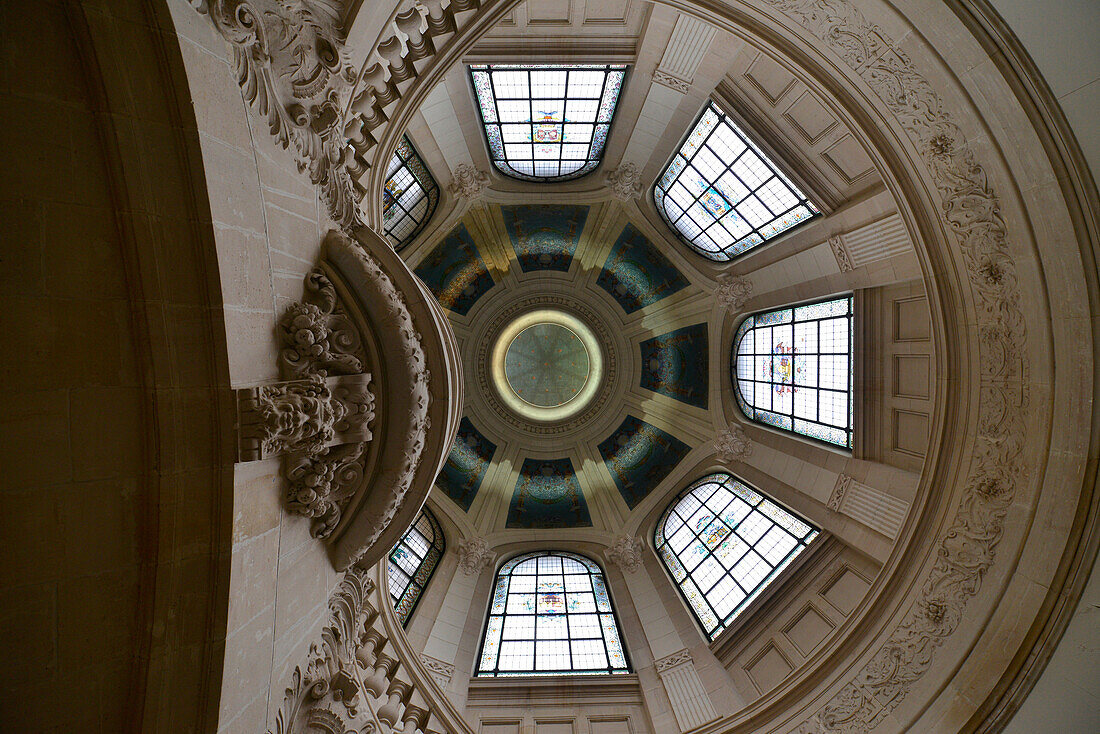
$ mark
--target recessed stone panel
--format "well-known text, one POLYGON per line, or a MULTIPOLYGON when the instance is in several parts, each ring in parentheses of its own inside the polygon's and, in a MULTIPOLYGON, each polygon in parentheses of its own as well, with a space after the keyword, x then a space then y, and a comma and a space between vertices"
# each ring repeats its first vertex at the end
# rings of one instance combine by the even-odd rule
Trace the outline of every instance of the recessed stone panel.
POLYGON ((863 148, 852 135, 845 135, 823 152, 823 157, 849 185, 865 175, 869 174, 875 169, 872 162, 863 148))
POLYGON ((930 394, 930 357, 926 355, 903 355, 899 354, 894 356, 894 384, 893 393, 895 397, 922 399, 928 399, 930 394))
POLYGON ((846 615, 850 613, 866 592, 869 585, 865 580, 849 568, 845 568, 825 586, 821 594, 834 608, 846 615))
POLYGON ((782 66, 764 54, 759 54, 746 71, 744 76, 767 100, 773 106, 777 104, 795 84, 795 77, 782 66))
POLYGON ((800 653, 804 656, 808 656, 826 637, 834 628, 833 624, 812 606, 807 606, 791 623, 784 632, 786 636, 800 653))
POLYGON ((899 410, 894 410, 893 415, 893 427, 892 434, 894 450, 910 455, 923 457, 926 451, 928 431, 928 415, 922 412, 899 410))
POLYGON ((927 341, 930 337, 930 321, 925 296, 894 300, 894 341, 902 342, 907 341, 927 341))
POLYGON ((793 669, 792 665, 777 647, 773 644, 769 643, 762 652, 744 669, 748 676, 761 694, 768 692, 781 682, 793 669))
POLYGON ((810 92, 806 91, 798 97, 783 115, 805 139, 808 143, 812 145, 819 141, 822 137, 835 128, 838 124, 835 118, 810 92))

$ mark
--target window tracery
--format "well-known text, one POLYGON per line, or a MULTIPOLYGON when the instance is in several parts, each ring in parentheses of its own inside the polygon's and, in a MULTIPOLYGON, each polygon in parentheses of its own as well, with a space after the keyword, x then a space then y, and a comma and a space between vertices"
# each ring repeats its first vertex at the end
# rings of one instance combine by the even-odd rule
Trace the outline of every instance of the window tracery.
POLYGON ((852 300, 851 295, 818 302, 753 314, 742 322, 734 338, 731 373, 736 399, 741 410, 749 419, 848 449, 853 446, 853 333, 852 300))
POLYGON ((407 624, 436 568, 445 550, 445 541, 439 522, 425 506, 410 528, 390 553, 387 565, 390 596, 398 616, 403 625, 407 624))
POLYGON ((388 165, 387 176, 383 189, 383 226, 384 234, 396 251, 400 250, 411 242, 431 218, 438 204, 439 192, 438 184, 407 137, 403 135, 388 165))
POLYGON ((728 261, 818 214, 818 210, 800 189, 783 174, 765 152, 759 147, 714 103, 709 102, 655 186, 654 197, 658 212, 679 238, 700 255, 716 261, 728 261))
POLYGON ((503 564, 497 575, 483 639, 477 674, 483 676, 578 674, 612 674, 629 672, 629 664, 622 643, 617 620, 602 570, 596 563, 579 554, 556 551, 542 551, 518 556, 503 564))
POLYGON ((600 164, 626 71, 626 65, 472 65, 470 71, 493 164, 505 175, 523 180, 546 182, 572 180, 588 174, 600 164))
POLYGON ((727 473, 715 473, 696 481, 678 495, 661 516, 655 531, 655 547, 663 564, 711 641, 728 628, 733 621, 819 533, 818 529, 727 473))

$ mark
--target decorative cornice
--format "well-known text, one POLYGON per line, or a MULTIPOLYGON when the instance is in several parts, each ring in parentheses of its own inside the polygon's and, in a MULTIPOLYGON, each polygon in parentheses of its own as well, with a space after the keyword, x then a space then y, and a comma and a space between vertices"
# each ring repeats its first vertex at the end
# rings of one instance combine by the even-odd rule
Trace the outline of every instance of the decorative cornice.
POLYGON ((466 575, 473 575, 479 573, 483 569, 492 565, 497 555, 492 552, 484 538, 473 538, 458 543, 459 566, 466 575))
POLYGON ((751 296, 753 285, 747 277, 724 273, 718 277, 715 295, 718 304, 732 314, 740 313, 747 301, 751 296))
POLYGON ((689 650, 685 648, 665 657, 655 661, 656 673, 661 674, 681 665, 694 663, 689 650))
POLYGON ((614 197, 623 202, 641 196, 642 186, 640 171, 635 163, 628 161, 622 163, 619 167, 608 172, 605 178, 609 189, 614 197))
POLYGON ((845 495, 853 483, 853 477, 845 474, 840 474, 833 490, 827 503, 828 508, 834 511, 839 511, 845 495))
POLYGON ((742 461, 753 453, 752 442, 742 427, 731 423, 729 428, 719 433, 713 444, 720 460, 727 464, 742 461))
POLYGON ((346 56, 340 21, 345 7, 339 0, 299 0, 291 4, 277 0, 190 0, 197 11, 208 15, 214 26, 232 48, 239 82, 245 100, 267 121, 270 132, 282 147, 291 150, 300 171, 307 172, 319 190, 332 218, 345 230, 361 223, 353 184, 346 165, 348 154, 343 122, 358 75, 346 56))
POLYGON ((456 197, 463 198, 473 201, 479 198, 484 190, 488 185, 490 180, 488 174, 469 164, 461 163, 452 172, 452 180, 447 188, 450 193, 456 197))
POLYGON ((626 573, 635 573, 643 563, 643 544, 639 538, 626 535, 617 536, 611 545, 605 552, 607 559, 626 573))
POLYGON ((691 83, 671 74, 658 69, 653 72, 653 81, 668 87, 684 94, 686 94, 690 91, 691 83))
POLYGON ((828 237, 828 243, 836 259, 841 272, 853 271, 854 267, 846 243, 841 235, 836 234, 828 237))

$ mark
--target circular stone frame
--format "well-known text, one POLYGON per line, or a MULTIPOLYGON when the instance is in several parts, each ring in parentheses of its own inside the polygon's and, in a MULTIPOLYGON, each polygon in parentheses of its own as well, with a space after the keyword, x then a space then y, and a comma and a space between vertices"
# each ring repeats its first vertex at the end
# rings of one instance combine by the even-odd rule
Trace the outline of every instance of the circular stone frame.
POLYGON ((489 370, 495 393, 508 409, 528 420, 543 423, 566 420, 584 410, 599 391, 603 381, 604 371, 602 351, 595 334, 590 327, 574 315, 555 309, 539 309, 521 314, 510 323, 497 335, 492 347, 489 360, 489 370), (575 396, 563 404, 552 407, 537 406, 521 398, 511 387, 505 372, 505 362, 508 350, 514 339, 527 328, 542 324, 553 324, 569 330, 579 338, 588 355, 589 371, 585 384, 575 396))

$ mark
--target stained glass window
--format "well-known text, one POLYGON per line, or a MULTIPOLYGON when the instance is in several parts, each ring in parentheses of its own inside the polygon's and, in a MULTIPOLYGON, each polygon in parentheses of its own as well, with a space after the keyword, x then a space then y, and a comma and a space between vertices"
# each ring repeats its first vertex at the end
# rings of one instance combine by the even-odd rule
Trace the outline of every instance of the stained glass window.
POLYGON ((716 261, 727 261, 817 214, 818 210, 796 186, 778 169, 765 152, 752 142, 712 101, 704 110, 657 183, 654 192, 655 202, 662 217, 686 244, 703 256, 716 261))
POLYGON ((388 166, 386 181, 383 188, 383 227, 385 235, 395 250, 399 250, 412 241, 432 216, 438 203, 439 187, 408 138, 403 135, 388 166))
POLYGON ((853 446, 853 339, 852 296, 754 314, 743 320, 735 336, 731 369, 737 402, 743 413, 750 419, 849 449, 853 446))
POLYGON ((507 176, 530 181, 561 181, 579 178, 593 171, 601 160, 626 71, 626 65, 473 65, 470 70, 491 157, 496 168, 507 176))
POLYGON ((405 535, 395 546, 389 556, 387 567, 390 594, 397 614, 403 625, 407 623, 442 556, 445 549, 444 537, 438 522, 425 506, 405 535))
POLYGON ((478 676, 494 676, 628 673, 629 665, 621 640, 617 620, 603 573, 598 565, 584 556, 566 552, 537 552, 519 556, 506 562, 498 572, 482 645, 478 676))
POLYGON ((820 532, 814 527, 727 473, 716 473, 698 480, 678 495, 659 520, 655 533, 655 547, 665 567, 709 638, 714 640, 820 532))

